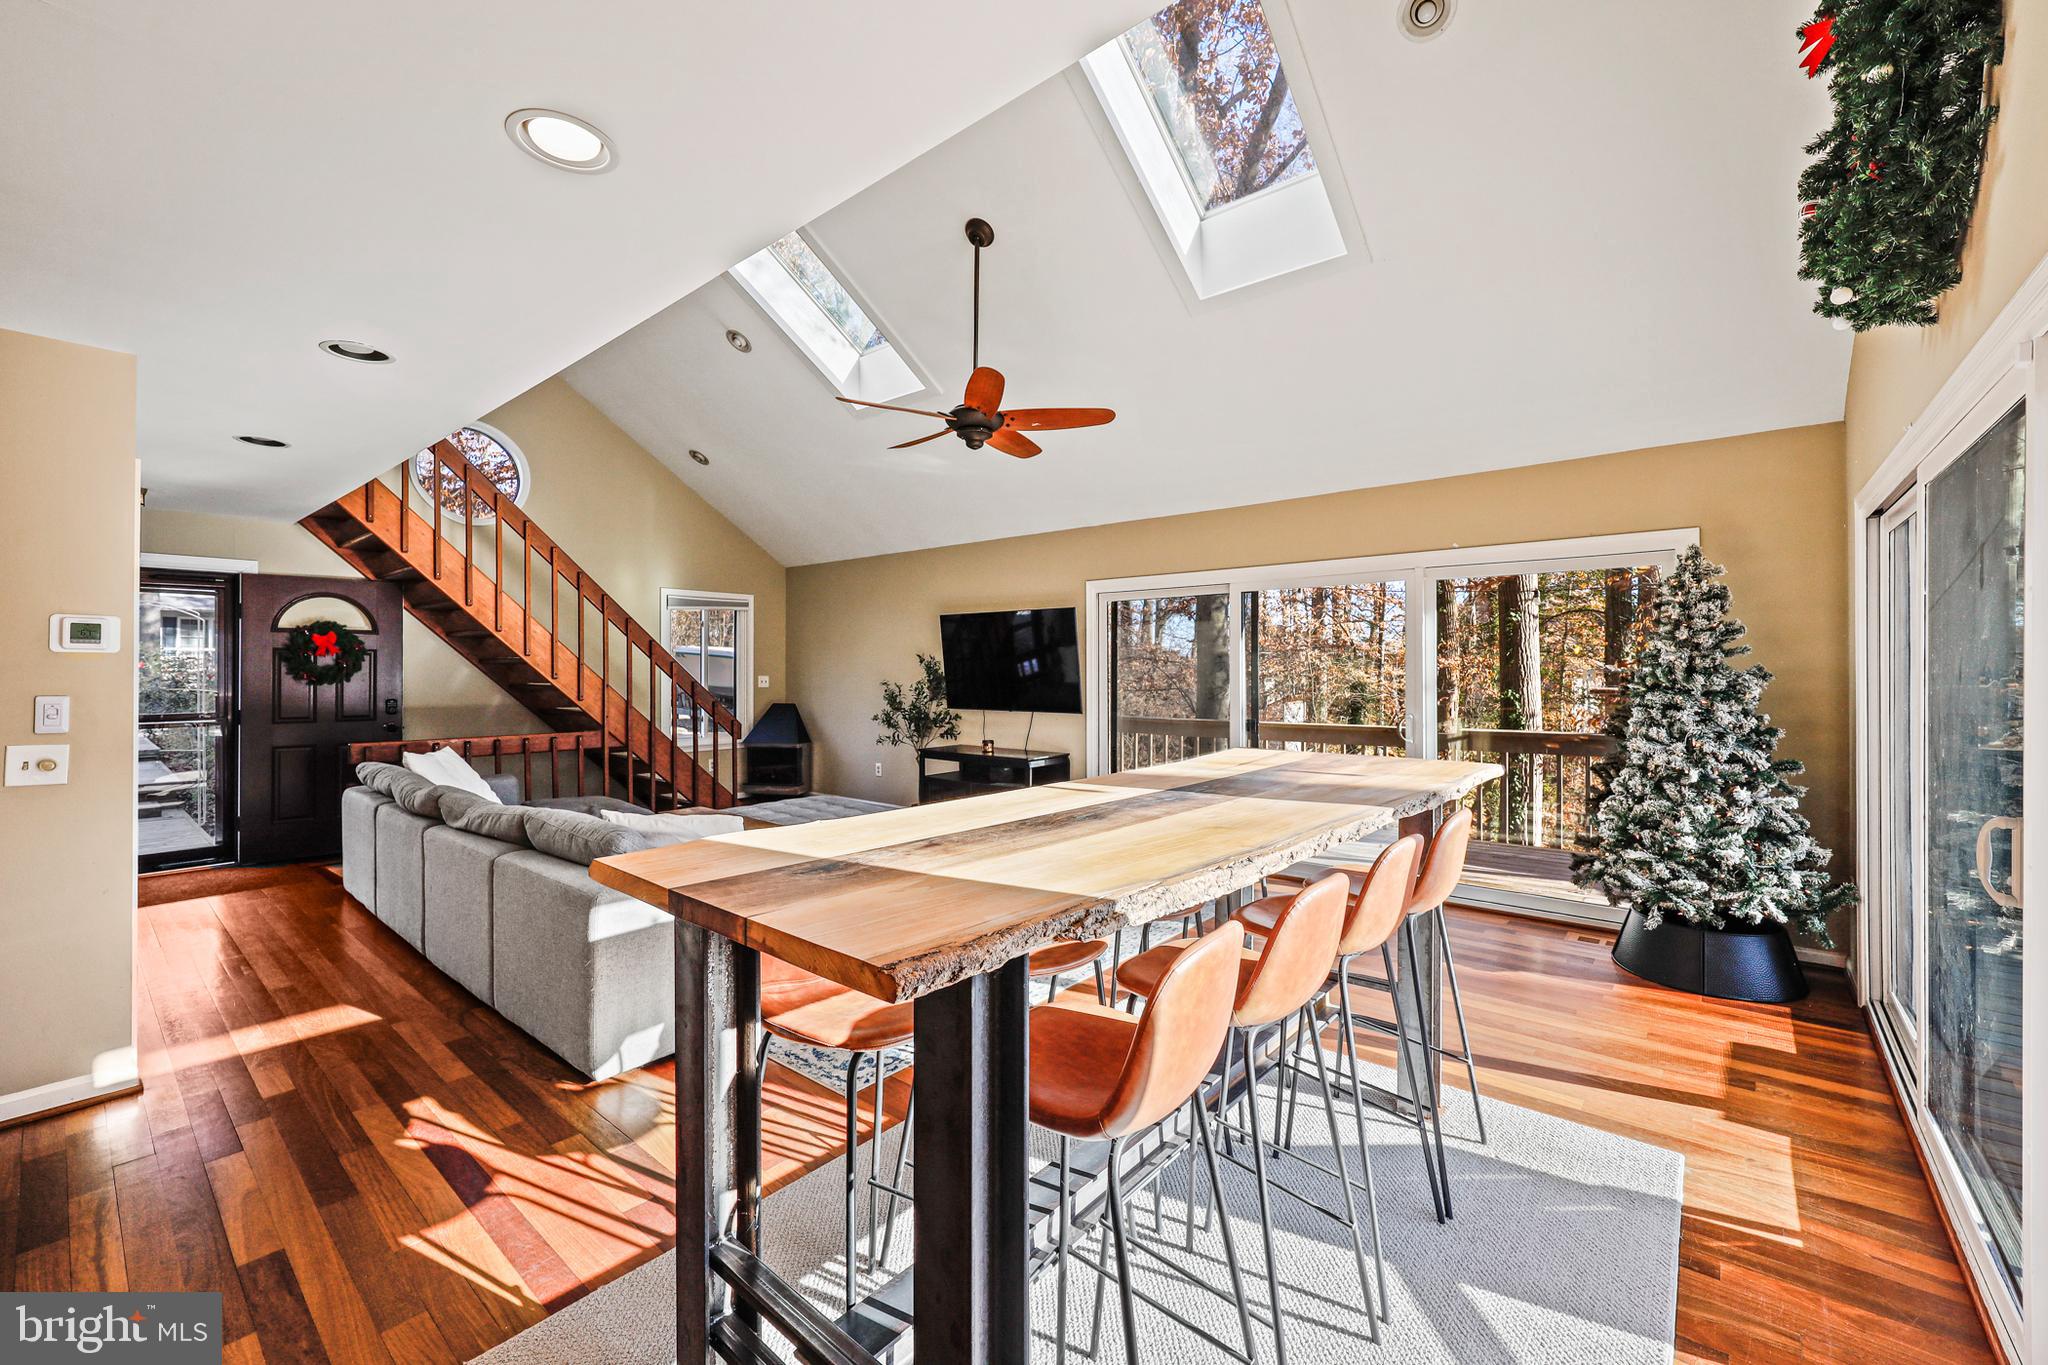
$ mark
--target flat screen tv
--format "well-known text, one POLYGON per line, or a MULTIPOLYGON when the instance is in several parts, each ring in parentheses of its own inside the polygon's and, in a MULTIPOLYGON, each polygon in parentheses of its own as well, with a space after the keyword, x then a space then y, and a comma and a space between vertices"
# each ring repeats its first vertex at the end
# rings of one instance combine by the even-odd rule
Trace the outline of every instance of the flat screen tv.
POLYGON ((1082 713, 1082 704, 1076 612, 1071 607, 945 615, 941 617, 942 649, 949 705, 959 709, 1082 713))

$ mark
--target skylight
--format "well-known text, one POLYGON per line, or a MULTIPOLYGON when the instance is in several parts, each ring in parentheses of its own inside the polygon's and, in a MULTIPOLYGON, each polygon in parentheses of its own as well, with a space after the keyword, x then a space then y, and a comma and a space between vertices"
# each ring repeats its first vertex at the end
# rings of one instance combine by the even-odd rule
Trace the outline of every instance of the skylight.
POLYGON ((1259 0, 1183 0, 1126 31, 1118 41, 1180 163, 1197 208, 1206 213, 1315 171, 1315 159, 1259 0))
POLYGON ((791 231, 733 267, 729 274, 842 396, 885 404, 930 387, 873 320, 867 310, 803 232, 791 231))
POLYGON ((836 277, 798 232, 792 231, 771 245, 768 250, 855 349, 864 355, 885 344, 886 340, 836 277))
POLYGON ((1282 7, 1269 16, 1257 0, 1182 0, 1089 53, 1079 64, 1159 221, 1164 244, 1178 260, 1197 299, 1205 299, 1347 254, 1346 233, 1338 218, 1337 199, 1345 193, 1338 165, 1319 166, 1310 141, 1326 136, 1315 96, 1301 69, 1290 74, 1280 54, 1297 52, 1290 18, 1282 7))

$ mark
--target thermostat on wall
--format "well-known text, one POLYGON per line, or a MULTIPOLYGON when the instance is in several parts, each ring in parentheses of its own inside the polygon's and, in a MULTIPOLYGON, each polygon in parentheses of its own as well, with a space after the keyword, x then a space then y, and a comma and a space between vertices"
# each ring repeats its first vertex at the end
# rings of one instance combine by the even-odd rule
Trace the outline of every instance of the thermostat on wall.
POLYGON ((51 616, 50 648, 58 652, 116 652, 120 646, 120 618, 111 616, 58 615, 51 616))

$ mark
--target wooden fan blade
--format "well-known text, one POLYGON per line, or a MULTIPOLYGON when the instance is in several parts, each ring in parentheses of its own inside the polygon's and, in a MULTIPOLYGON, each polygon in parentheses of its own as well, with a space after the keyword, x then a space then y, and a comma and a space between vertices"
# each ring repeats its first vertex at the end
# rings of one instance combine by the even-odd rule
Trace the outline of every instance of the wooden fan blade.
POLYGON ((836 400, 846 404, 881 409, 931 417, 944 421, 950 421, 952 415, 948 413, 924 410, 854 399, 842 396, 835 396, 836 400))
POLYGON ((892 450, 899 450, 909 448, 951 434, 951 428, 944 428, 937 432, 889 447, 892 450))
POLYGON ((1102 408, 1037 408, 1010 411, 1002 414, 1005 427, 1018 430, 1049 430, 1101 425, 1114 421, 1115 411, 1102 408))
POLYGON ((984 414, 992 415, 998 412, 1005 384, 1004 376, 998 371, 990 367, 979 367, 972 372, 966 387, 963 404, 984 414))
POLYGON ((1030 458, 1041 452, 1041 447, 1018 432, 1005 428, 994 433, 986 442, 989 446, 1017 458, 1030 458))

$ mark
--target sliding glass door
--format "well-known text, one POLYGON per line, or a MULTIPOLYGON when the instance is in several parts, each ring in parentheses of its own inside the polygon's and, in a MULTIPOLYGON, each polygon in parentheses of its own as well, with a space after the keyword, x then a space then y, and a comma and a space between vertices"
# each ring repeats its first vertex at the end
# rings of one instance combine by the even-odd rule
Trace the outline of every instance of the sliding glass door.
POLYGON ((2024 455, 2023 409, 2015 407, 1929 483, 1926 502, 1927 770, 1926 904, 1927 1108, 1980 1211, 2005 1272, 2016 1287, 2021 1266, 2021 984, 2024 948, 2021 858, 2024 717, 2022 704, 2024 455))
POLYGON ((2009 1327, 2019 1322, 2025 1268, 2023 1035, 2024 1001, 2025 678, 2027 545, 2026 406, 2020 379, 1997 387, 1923 460, 1907 487, 1866 528, 1866 751, 1872 771, 1866 792, 1866 982, 1883 1041, 1936 1180, 1994 1315, 2009 1327))
POLYGON ((1587 827, 1592 764, 1614 748, 1602 730, 1631 669, 1656 584, 1690 534, 1673 532, 1432 554, 1392 560, 1300 565, 1091 585, 1095 634, 1107 647, 1091 654, 1094 771, 1115 771, 1181 759, 1228 745, 1332 753, 1466 757, 1503 764, 1510 775, 1473 798, 1480 829, 1468 865, 1467 898, 1596 921, 1619 920, 1611 906, 1569 883, 1570 856, 1587 827))
POLYGON ((1228 595, 1223 590, 1199 590, 1113 598, 1104 606, 1108 658, 1106 707, 1108 738, 1105 771, 1122 771, 1192 757, 1228 746, 1231 739, 1232 658, 1228 595))

